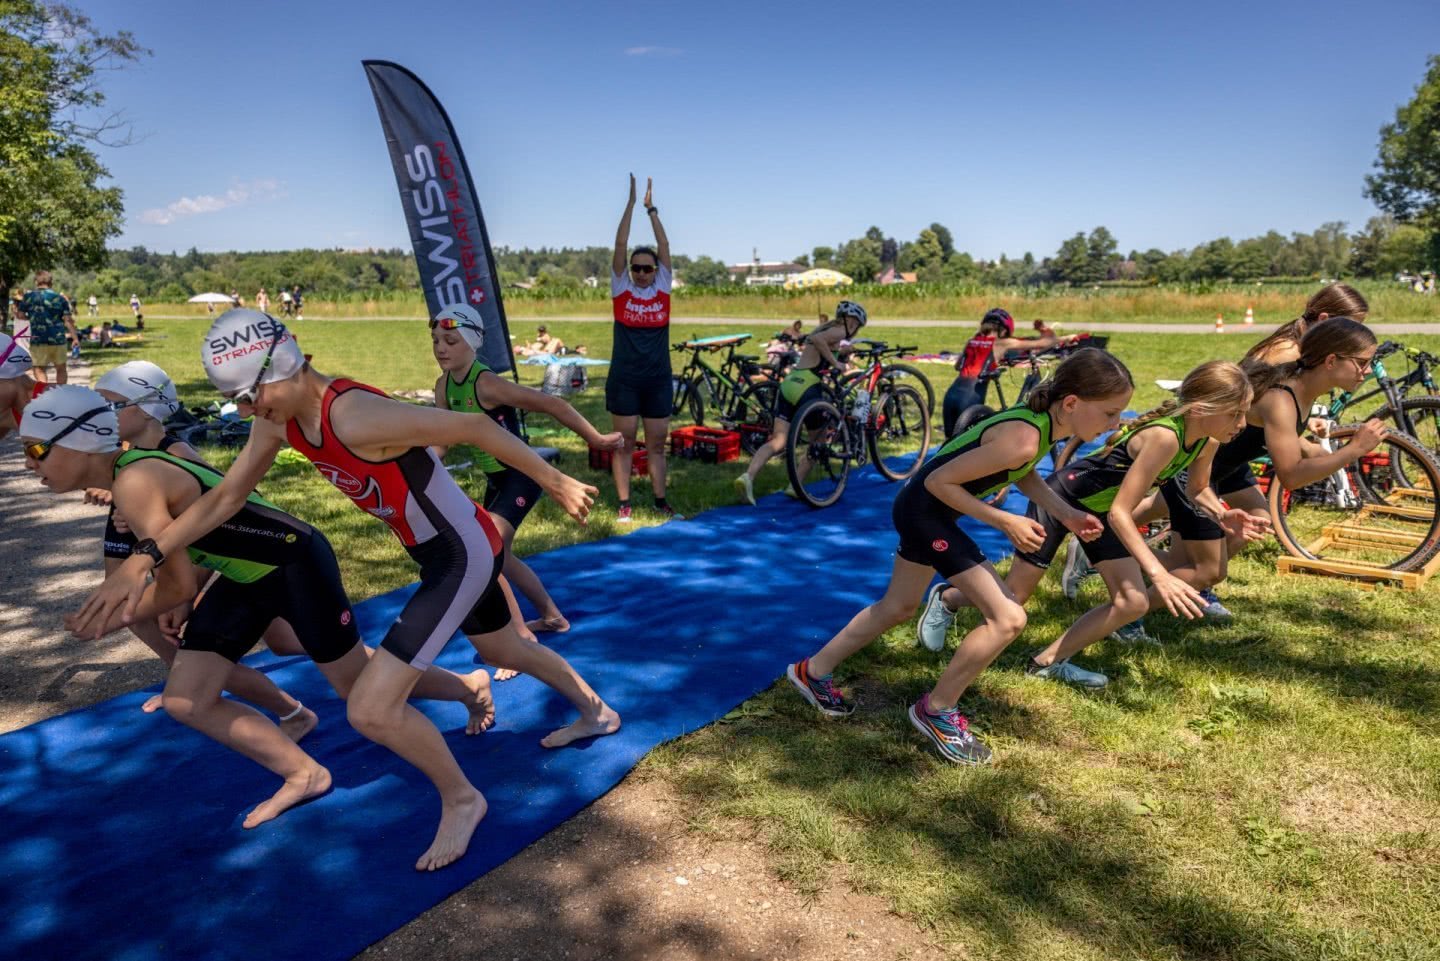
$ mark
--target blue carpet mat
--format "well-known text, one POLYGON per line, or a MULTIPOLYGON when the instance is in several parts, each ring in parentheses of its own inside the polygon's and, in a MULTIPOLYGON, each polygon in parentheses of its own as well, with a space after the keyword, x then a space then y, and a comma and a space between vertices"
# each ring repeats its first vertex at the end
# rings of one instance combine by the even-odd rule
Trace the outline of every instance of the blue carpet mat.
MULTIPOLYGON (((0 957, 135 960, 163 957, 221 959, 347 959, 500 864, 608 791, 653 747, 714 721, 782 675, 785 664, 814 650, 885 589, 895 542, 889 511, 897 488, 870 469, 856 475, 838 506, 815 512, 778 493, 751 507, 720 508, 694 519, 532 556, 529 561, 554 592, 576 627, 546 642, 566 656, 625 720, 621 733, 576 747, 547 752, 537 740, 574 717, 569 704, 530 677, 494 685, 499 723, 486 735, 464 737, 465 712, 458 705, 413 701, 434 720, 491 806, 464 859, 443 871, 419 875, 411 866, 433 837, 438 799, 423 775, 349 729, 343 706, 307 660, 259 656, 249 660, 320 715, 320 727, 303 743, 335 776, 334 792, 251 832, 239 827, 245 812, 277 789, 273 775, 166 718, 139 712, 148 691, 129 694, 0 737, 0 957)), ((377 641, 411 592, 404 588, 356 606, 364 637, 377 641)), ((993 560, 1010 553, 1002 535, 966 520, 967 528, 993 560)), ((470 669, 474 651, 459 638, 438 663, 459 672, 470 669)), ((1022 512, 1026 500, 1013 491, 1005 509, 1022 512)))

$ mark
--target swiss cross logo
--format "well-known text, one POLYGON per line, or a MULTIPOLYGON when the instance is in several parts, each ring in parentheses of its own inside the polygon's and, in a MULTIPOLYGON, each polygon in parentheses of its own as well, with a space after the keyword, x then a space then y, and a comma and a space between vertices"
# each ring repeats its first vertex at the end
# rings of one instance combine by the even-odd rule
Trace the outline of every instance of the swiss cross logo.
POLYGON ((948 549, 948 542, 942 539, 937 539, 932 542, 932 549, 937 552, 942 552, 948 549))
POLYGON ((479 304, 484 303, 486 299, 486 295, 483 289, 479 287, 475 287, 470 289, 469 298, 472 303, 479 304))

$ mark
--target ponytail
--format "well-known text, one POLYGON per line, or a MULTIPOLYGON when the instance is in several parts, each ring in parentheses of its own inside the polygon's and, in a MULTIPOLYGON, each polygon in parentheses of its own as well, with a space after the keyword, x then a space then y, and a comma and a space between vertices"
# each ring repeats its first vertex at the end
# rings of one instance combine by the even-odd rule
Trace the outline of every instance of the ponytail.
POLYGON ((1321 289, 1308 300, 1301 315, 1278 328, 1251 348, 1245 355, 1245 359, 1262 359, 1271 348, 1279 344, 1293 344, 1298 346, 1313 325, 1319 322, 1322 314, 1327 318, 1346 317, 1362 322, 1368 314, 1369 306, 1364 296, 1351 286, 1343 283, 1333 283, 1321 289))

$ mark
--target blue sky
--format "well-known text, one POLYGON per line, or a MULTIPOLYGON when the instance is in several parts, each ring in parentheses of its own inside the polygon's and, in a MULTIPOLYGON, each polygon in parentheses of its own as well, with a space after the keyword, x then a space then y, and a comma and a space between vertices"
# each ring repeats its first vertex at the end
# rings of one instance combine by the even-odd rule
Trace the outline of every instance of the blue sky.
POLYGON ((1065 237, 1104 223, 1126 249, 1187 247, 1216 237, 1310 230, 1330 219, 1360 227, 1375 211, 1361 193, 1380 128, 1412 94, 1440 37, 1434 2, 1169 4, 1049 3, 774 4, 550 3, 481 4, 252 2, 227 4, 79 2, 103 30, 130 29, 155 55, 137 67, 105 78, 109 100, 132 120, 139 143, 102 154, 127 200, 127 227, 116 243, 163 250, 409 246, 397 192, 361 59, 391 59, 413 69, 444 102, 466 151, 495 244, 536 247, 611 243, 630 171, 656 178, 655 197, 677 252, 727 259, 781 259, 860 234, 871 223, 904 240, 937 219, 975 256, 1051 254, 1065 237))

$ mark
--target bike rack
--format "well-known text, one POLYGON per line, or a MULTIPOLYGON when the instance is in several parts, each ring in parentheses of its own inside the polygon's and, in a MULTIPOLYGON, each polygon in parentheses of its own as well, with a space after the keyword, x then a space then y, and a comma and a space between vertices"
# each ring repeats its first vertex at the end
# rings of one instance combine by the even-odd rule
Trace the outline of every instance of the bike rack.
MULTIPOLYGON (((1422 535, 1367 526, 1363 522, 1370 517, 1393 517, 1423 520, 1433 516, 1433 510, 1404 506, 1401 501, 1407 499, 1434 500, 1434 492, 1409 488, 1397 488, 1387 495, 1385 504, 1366 504, 1352 520, 1323 527, 1320 538, 1306 546, 1311 553, 1320 553, 1333 546, 1351 547, 1382 546, 1399 547, 1416 546, 1422 542, 1422 535)), ((1417 591, 1440 571, 1440 553, 1419 569, 1412 571, 1398 571, 1361 561, 1340 561, 1284 556, 1277 559, 1277 574, 1284 576, 1327 576, 1350 581, 1359 589, 1374 590, 1384 586, 1417 591)))

